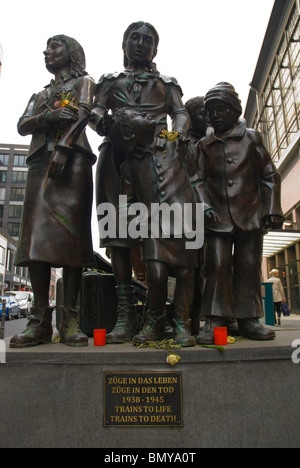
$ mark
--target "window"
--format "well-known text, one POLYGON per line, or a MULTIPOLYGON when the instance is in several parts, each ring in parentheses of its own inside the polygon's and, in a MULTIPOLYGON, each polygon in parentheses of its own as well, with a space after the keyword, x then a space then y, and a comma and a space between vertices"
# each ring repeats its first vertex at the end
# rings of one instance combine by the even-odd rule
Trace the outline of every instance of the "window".
POLYGON ((23 171, 13 171, 12 176, 12 182, 15 183, 26 183, 27 177, 27 172, 23 171))
POLYGON ((0 166, 8 166, 9 158, 9 154, 0 153, 0 166))
POLYGON ((8 223, 8 233, 13 237, 18 237, 19 235, 20 227, 20 223, 8 223))
POLYGON ((26 160, 27 156, 25 155, 14 155, 14 166, 22 167, 26 167, 26 160))
POLYGON ((4 209, 4 205, 0 205, 0 218, 3 218, 4 209))
POLYGON ((271 70, 264 89, 260 97, 261 109, 254 128, 259 128, 265 139, 272 158, 275 162, 279 161, 287 147, 293 141, 294 135, 300 130, 300 75, 299 15, 295 4, 285 30, 283 34, 272 65, 271 70))
POLYGON ((6 189, 4 188, 0 188, 0 200, 3 201, 5 200, 5 195, 6 189))
POLYGON ((22 214, 23 206, 21 205, 10 205, 9 208, 9 217, 12 218, 21 218, 22 214))
POLYGON ((13 254, 11 250, 9 248, 7 251, 6 265, 6 269, 10 271, 12 271, 13 263, 13 254))
POLYGON ((5 250, 1 245, 0 248, 0 264, 3 265, 4 265, 5 259, 5 250))
POLYGON ((0 171, 0 183, 6 183, 7 177, 7 171, 0 171))
POLYGON ((11 200, 14 201, 24 201, 25 193, 25 188, 11 188, 11 200))

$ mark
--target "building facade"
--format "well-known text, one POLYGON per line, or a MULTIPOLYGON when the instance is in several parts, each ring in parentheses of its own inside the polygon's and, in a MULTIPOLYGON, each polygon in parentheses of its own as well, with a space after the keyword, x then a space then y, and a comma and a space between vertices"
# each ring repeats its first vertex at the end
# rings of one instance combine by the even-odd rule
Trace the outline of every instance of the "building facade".
POLYGON ((1 294, 7 290, 11 290, 24 289, 31 290, 31 284, 29 275, 27 267, 16 267, 14 264, 14 260, 17 248, 17 241, 10 236, 6 231, 0 228, 0 278, 1 282, 0 286, 1 290, 1 294))
POLYGON ((17 240, 18 240, 23 206, 28 169, 26 165, 26 160, 29 147, 25 145, 16 145, 0 144, 0 227, 7 231, 10 236, 17 240))
POLYGON ((27 268, 13 266, 16 252, 24 200, 27 175, 27 171, 26 160, 29 147, 25 145, 12 145, 0 143, 0 229, 1 239, 5 238, 6 248, 4 255, 5 260, 3 266, 5 270, 1 285, 2 289, 6 289, 10 290, 22 288, 31 288, 31 285, 27 268))
POLYGON ((300 18, 300 9, 299 0, 276 0, 273 9, 253 78, 245 112, 245 117, 249 127, 259 130, 276 166, 282 175, 282 207, 286 219, 283 232, 274 232, 265 237, 264 261, 264 279, 267 279, 268 272, 274 268, 278 268, 289 302, 290 308, 295 312, 300 312, 300 159, 300 18))
MULTIPOLYGON (((14 260, 16 252, 20 229, 25 193, 28 168, 26 164, 26 160, 28 155, 29 146, 24 145, 0 144, 0 237, 6 238, 5 264, 4 283, 2 281, 2 287, 9 290, 27 288, 31 288, 30 280, 27 268, 14 266, 14 260)), ((50 299, 55 300, 56 283, 57 279, 62 275, 54 269, 52 269, 50 291, 50 299)))

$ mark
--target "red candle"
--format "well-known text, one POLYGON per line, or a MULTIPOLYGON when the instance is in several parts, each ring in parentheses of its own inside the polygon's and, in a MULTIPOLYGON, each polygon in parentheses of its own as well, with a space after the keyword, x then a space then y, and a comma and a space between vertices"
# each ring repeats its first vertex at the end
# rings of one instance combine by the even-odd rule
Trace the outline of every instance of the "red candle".
POLYGON ((98 329, 94 330, 94 346, 105 346, 106 344, 106 329, 98 329))
POLYGON ((222 346, 227 345, 227 327, 215 327, 214 330, 214 339, 215 345, 222 346))

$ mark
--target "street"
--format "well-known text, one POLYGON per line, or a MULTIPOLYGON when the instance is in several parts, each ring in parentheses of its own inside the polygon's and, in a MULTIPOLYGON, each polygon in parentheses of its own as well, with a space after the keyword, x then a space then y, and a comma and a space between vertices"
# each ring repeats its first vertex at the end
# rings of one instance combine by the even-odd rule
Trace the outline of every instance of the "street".
MULTIPOLYGON (((23 318, 19 319, 14 319, 10 321, 5 321, 5 333, 4 337, 10 337, 22 332, 26 329, 26 327, 28 320, 27 318, 23 318)), ((53 327, 55 327, 56 319, 55 310, 53 313, 53 327)))
POLYGON ((14 319, 10 321, 6 321, 5 324, 5 337, 9 337, 21 332, 26 328, 27 319, 26 318, 22 318, 17 320, 15 319, 14 319))

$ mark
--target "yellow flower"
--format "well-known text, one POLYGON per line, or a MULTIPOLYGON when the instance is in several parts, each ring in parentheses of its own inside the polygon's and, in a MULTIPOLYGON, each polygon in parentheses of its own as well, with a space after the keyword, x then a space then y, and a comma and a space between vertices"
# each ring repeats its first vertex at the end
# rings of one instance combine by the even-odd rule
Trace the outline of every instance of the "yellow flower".
POLYGON ((235 338, 234 338, 230 336, 228 336, 227 339, 227 343, 230 344, 235 344, 236 341, 235 338))
POLYGON ((176 365, 181 359, 181 357, 176 354, 169 354, 167 359, 167 363, 171 365, 172 366, 176 365))
POLYGON ((160 135, 159 134, 160 138, 167 139, 169 141, 173 142, 177 141, 178 138, 180 134, 179 132, 175 131, 162 130, 161 134, 160 135))
POLYGON ((70 101, 66 99, 61 102, 61 107, 65 107, 70 104, 70 101))

